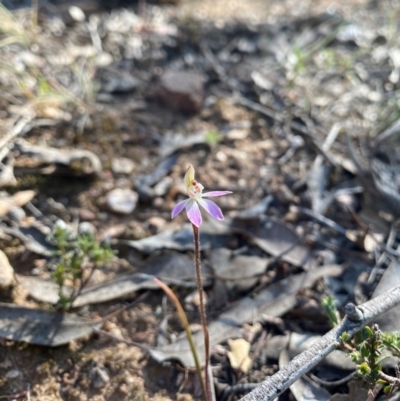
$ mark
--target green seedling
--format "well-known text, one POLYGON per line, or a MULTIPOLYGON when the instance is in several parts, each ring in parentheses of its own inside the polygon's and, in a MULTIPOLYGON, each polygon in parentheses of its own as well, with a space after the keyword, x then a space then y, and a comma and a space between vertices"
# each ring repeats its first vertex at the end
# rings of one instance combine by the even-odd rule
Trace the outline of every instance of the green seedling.
POLYGON ((220 136, 219 132, 215 131, 211 131, 207 132, 205 137, 206 143, 210 145, 211 147, 216 145, 219 141, 220 140, 220 136))
MULTIPOLYGON (((385 394, 389 395, 400 388, 400 378, 389 375, 383 372, 381 363, 385 359, 392 357, 400 357, 400 333, 385 333, 380 331, 378 326, 374 325, 372 328, 367 326, 361 331, 355 335, 353 339, 346 333, 342 334, 341 343, 342 347, 356 365, 357 378, 364 380, 369 388, 373 388, 377 385, 383 385, 385 394)), ((395 372, 399 372, 398 367, 395 372)))
POLYGON ((292 63, 292 67, 296 74, 300 74, 302 72, 306 70, 307 57, 306 53, 300 48, 295 47, 292 49, 292 53, 289 57, 290 62, 292 63))
POLYGON ((78 235, 74 237, 71 232, 61 227, 56 227, 53 234, 50 239, 56 248, 53 255, 56 260, 56 266, 51 276, 52 280, 59 286, 59 296, 58 307, 65 311, 69 310, 73 305, 74 300, 78 297, 91 278, 95 270, 99 268, 104 264, 112 260, 116 253, 107 245, 99 244, 92 235, 87 233, 78 235))
POLYGON ((6 7, 0 4, 0 34, 4 34, 0 38, 0 47, 6 46, 14 43, 18 43, 24 46, 28 46, 30 42, 29 37, 25 29, 21 23, 17 19, 6 7))
POLYGON ((321 304, 323 308, 324 312, 327 316, 332 327, 336 327, 338 325, 340 321, 340 317, 336 306, 336 302, 333 296, 332 295, 328 295, 322 299, 321 304))

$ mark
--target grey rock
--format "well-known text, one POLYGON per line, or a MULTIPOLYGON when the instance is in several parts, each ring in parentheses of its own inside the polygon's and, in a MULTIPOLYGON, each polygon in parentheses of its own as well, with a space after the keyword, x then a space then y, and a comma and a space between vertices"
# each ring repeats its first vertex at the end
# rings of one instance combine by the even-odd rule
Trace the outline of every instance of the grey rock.
POLYGON ((135 209, 138 199, 138 194, 130 189, 125 189, 117 188, 112 190, 107 194, 106 198, 106 202, 109 209, 113 212, 123 214, 129 214, 135 209))
POLYGON ((8 215, 12 220, 18 223, 25 219, 26 215, 25 211, 20 207, 18 206, 14 206, 9 210, 8 215))
POLYGON ((112 172, 118 174, 131 174, 135 167, 135 164, 131 159, 127 158, 116 158, 112 160, 111 167, 112 172))
POLYGON ((202 74, 190 71, 178 71, 168 70, 161 76, 160 81, 155 91, 155 95, 156 99, 174 110, 179 110, 185 113, 196 113, 202 108, 205 96, 204 91, 204 84, 206 81, 206 77, 202 74))
POLYGON ((137 78, 133 76, 129 73, 114 66, 109 66, 106 68, 99 68, 96 73, 97 78, 100 80, 100 91, 107 93, 125 93, 130 92, 134 90, 139 86, 140 82, 137 78))
POLYGON ((5 375, 5 378, 10 379, 16 379, 20 377, 22 372, 17 369, 11 369, 13 370, 9 370, 5 375))
POLYGON ((110 380, 110 378, 108 370, 103 366, 97 366, 91 371, 92 380, 91 382, 93 387, 96 389, 100 389, 104 387, 110 380))
POLYGON ((95 234, 97 230, 95 226, 91 223, 89 222, 80 222, 78 228, 78 232, 81 234, 95 234))

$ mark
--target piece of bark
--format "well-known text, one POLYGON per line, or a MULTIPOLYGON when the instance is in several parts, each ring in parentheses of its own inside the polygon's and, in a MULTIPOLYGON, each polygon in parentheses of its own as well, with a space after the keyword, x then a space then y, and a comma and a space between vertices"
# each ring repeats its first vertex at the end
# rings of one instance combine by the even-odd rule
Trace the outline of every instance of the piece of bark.
POLYGON ((204 91, 204 84, 206 81, 206 77, 202 74, 190 71, 178 71, 168 70, 162 75, 154 93, 156 99, 160 102, 175 110, 181 111, 185 113, 196 113, 202 108, 205 96, 204 91))

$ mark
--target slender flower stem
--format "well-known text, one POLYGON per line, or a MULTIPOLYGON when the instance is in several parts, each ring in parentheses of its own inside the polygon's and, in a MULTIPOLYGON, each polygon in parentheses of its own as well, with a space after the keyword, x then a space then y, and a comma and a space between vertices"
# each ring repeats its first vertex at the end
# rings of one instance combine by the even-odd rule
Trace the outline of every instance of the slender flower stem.
POLYGON ((205 383, 202 376, 202 371, 201 366, 198 355, 197 350, 190 328, 188 320, 183 308, 180 303, 178 299, 171 289, 164 283, 156 278, 154 280, 163 290, 171 300, 174 304, 178 312, 181 322, 184 327, 192 354, 194 359, 199 380, 202 388, 204 400, 207 401, 207 391, 205 383))
POLYGON ((206 392, 205 397, 207 401, 212 401, 210 382, 208 373, 209 363, 209 334, 207 326, 205 305, 204 304, 203 289, 201 275, 200 252, 200 246, 199 229, 196 225, 192 224, 194 236, 195 255, 194 255, 196 275, 197 283, 199 294, 199 300, 200 302, 199 309, 204 336, 205 356, 205 382, 206 392))

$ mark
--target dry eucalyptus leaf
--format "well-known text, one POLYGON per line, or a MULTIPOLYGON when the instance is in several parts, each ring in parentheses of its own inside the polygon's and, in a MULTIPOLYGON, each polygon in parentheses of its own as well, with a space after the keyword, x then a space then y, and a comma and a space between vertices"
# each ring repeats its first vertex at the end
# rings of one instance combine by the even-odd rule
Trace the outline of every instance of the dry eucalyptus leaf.
MULTIPOLYGON (((133 293, 142 289, 159 289, 159 287, 154 281, 154 277, 158 277, 166 283, 170 285, 177 285, 185 287, 192 287, 196 286, 196 282, 192 259, 189 256, 175 252, 163 252, 149 257, 140 272, 129 274, 119 276, 112 280, 108 281, 89 287, 84 288, 80 294, 73 303, 73 307, 80 307, 89 304, 93 304, 110 301, 133 293)), ((16 275, 17 280, 29 293, 34 299, 44 302, 55 304, 59 301, 59 286, 52 281, 46 280, 39 277, 16 275)), ((73 289, 65 286, 62 291, 67 295, 72 293, 73 289)), ((209 272, 205 267, 204 272, 209 272)))
MULTIPOLYGON (((170 230, 166 230, 156 235, 138 240, 118 240, 118 244, 126 245, 146 254, 151 254, 160 249, 167 249, 181 251, 193 251, 193 230, 190 224, 185 224, 179 231, 173 232, 170 230)), ((234 237, 226 227, 222 225, 217 226, 211 221, 202 223, 200 234, 201 249, 204 250, 219 248, 226 246, 231 242, 234 237)))
POLYGON ((250 237, 254 242, 258 246, 267 253, 275 257, 281 257, 281 259, 296 266, 302 267, 307 270, 313 267, 314 261, 310 251, 306 246, 302 244, 300 239, 295 232, 281 222, 270 219, 264 222, 255 222, 251 223, 242 221, 235 219, 230 222, 229 227, 233 230, 250 237))
POLYGON ((14 170, 13 165, 3 165, 3 166, 0 170, 0 187, 11 186, 15 186, 17 185, 17 181, 14 175, 14 170))
POLYGON ((0 216, 5 216, 12 208, 16 206, 21 207, 32 200, 35 196, 36 192, 32 190, 21 191, 16 193, 12 196, 0 197, 0 216))
POLYGON ((231 250, 224 248, 220 248, 211 251, 209 261, 217 278, 225 283, 227 290, 231 290, 234 288, 238 291, 243 291, 247 290, 256 284, 259 275, 265 272, 268 265, 269 259, 256 256, 242 255, 234 256, 231 250))
POLYGON ((48 311, 23 307, 17 305, 11 304, 0 303, 0 337, 15 341, 20 341, 32 344, 50 346, 59 346, 92 333, 93 329, 101 326, 103 322, 95 322, 81 317, 53 311, 48 311))
POLYGON ((147 174, 141 174, 136 177, 135 184, 135 188, 139 195, 141 199, 151 199, 157 195, 154 186, 158 183, 160 183, 162 179, 166 177, 175 164, 177 163, 178 157, 176 154, 172 154, 167 157, 162 159, 159 163, 154 170, 147 174))
MULTIPOLYGON (((43 279, 39 277, 33 276, 23 276, 15 273, 15 277, 18 283, 26 290, 27 290, 30 296, 39 301, 48 303, 55 304, 59 301, 59 286, 55 282, 48 280, 43 279)), ((67 295, 68 293, 72 293, 72 289, 68 287, 64 287, 63 292, 67 295)))
POLYGON ((9 227, 4 224, 0 224, 0 232, 4 232, 6 234, 14 237, 19 239, 29 250, 40 255, 51 256, 54 247, 49 244, 46 240, 47 235, 44 231, 42 226, 40 230, 37 226, 33 225, 25 227, 9 227))
POLYGON ((74 166, 74 170, 76 168, 76 164, 79 163, 80 167, 79 173, 88 174, 100 174, 102 170, 102 165, 98 156, 92 152, 84 149, 73 149, 69 150, 65 149, 60 149, 44 146, 34 145, 22 139, 18 139, 15 144, 14 148, 23 154, 32 158, 42 164, 60 164, 68 166, 74 166))
POLYGON ((335 393, 329 400, 330 401, 351 401, 348 394, 335 393))
MULTIPOLYGON (((349 394, 340 394, 338 393, 333 395, 329 400, 330 401, 363 401, 367 400, 368 396, 368 391, 365 387, 364 382, 360 380, 354 381, 356 380, 353 380, 348 383, 349 390, 349 394)), ((385 396, 385 399, 388 400, 388 396, 385 396)))
MULTIPOLYGON (((389 266, 386 269, 381 279, 374 292, 372 298, 373 298, 386 292, 398 285, 400 285, 400 264, 397 260, 393 260, 389 266)), ((391 309, 374 320, 373 324, 374 323, 378 324, 380 329, 383 331, 400 331, 400 308, 396 307, 391 309)), ((396 366, 395 358, 391 358, 385 360, 382 362, 384 366, 389 363, 393 365, 393 362, 396 366)))
POLYGON ((242 371, 243 373, 247 373, 251 366, 251 359, 249 356, 250 347, 250 343, 243 339, 238 339, 234 340, 229 340, 228 343, 230 350, 228 353, 228 357, 230 361, 231 366, 233 369, 242 371))
POLYGON ((12 267, 9 262, 8 258, 4 252, 0 250, 0 290, 3 290, 11 286, 14 282, 14 271, 12 267))

